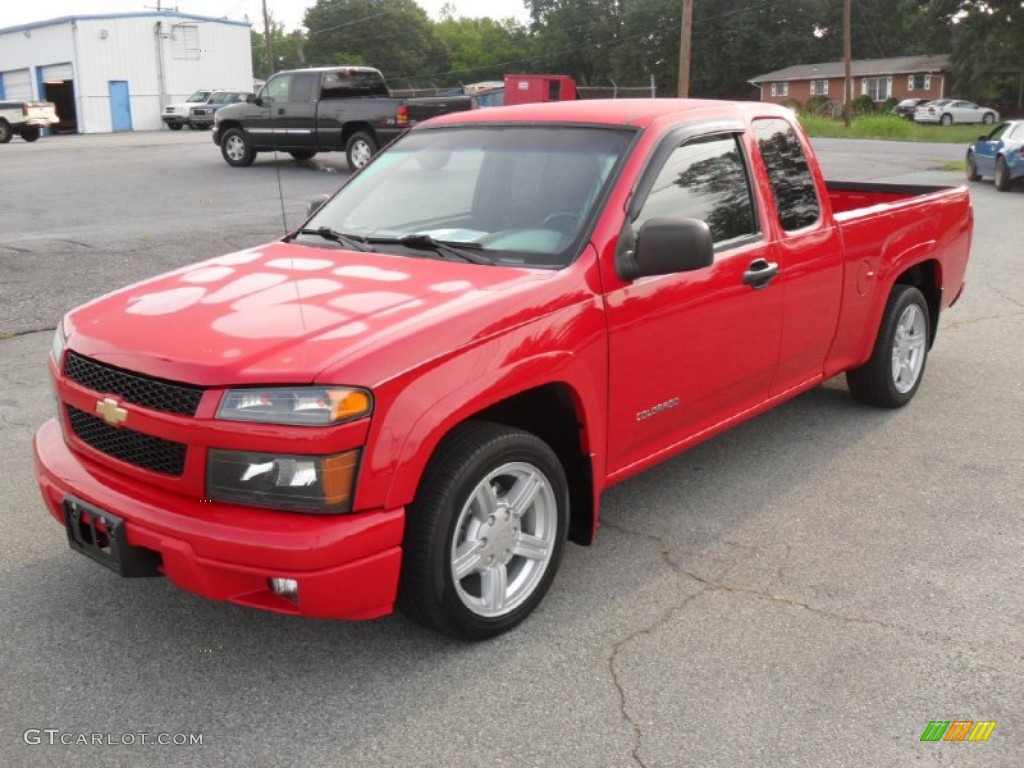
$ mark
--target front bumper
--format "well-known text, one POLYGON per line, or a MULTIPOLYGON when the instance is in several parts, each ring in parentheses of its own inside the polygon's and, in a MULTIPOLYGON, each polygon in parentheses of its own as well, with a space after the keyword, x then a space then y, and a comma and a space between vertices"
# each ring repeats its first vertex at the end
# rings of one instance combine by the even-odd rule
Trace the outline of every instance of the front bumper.
POLYGON ((72 452, 64 441, 59 424, 52 418, 39 429, 34 440, 35 470, 42 496, 51 514, 63 525, 62 503, 69 494, 124 519, 129 545, 155 551, 161 559, 160 572, 179 588, 204 597, 277 612, 320 618, 367 619, 391 613, 397 592, 404 521, 404 508, 345 515, 320 516, 270 511, 186 498, 131 480, 72 452), (270 591, 269 578, 294 578, 299 584, 298 604, 270 591))

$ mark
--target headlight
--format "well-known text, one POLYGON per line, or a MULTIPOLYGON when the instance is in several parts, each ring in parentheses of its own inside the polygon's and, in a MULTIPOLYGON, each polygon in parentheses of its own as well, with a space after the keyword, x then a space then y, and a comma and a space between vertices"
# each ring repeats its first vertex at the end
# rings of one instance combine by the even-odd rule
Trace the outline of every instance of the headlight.
POLYGON ((356 419, 369 415, 372 409, 372 396, 365 390, 346 387, 306 387, 302 388, 261 388, 228 390, 223 398, 216 414, 219 419, 306 426, 326 426, 356 419))
POLYGON ((51 351, 54 360, 59 371, 62 364, 62 357, 66 347, 66 340, 63 328, 63 318, 58 322, 52 342, 51 351))
POLYGON ((284 455, 210 449, 208 453, 206 491, 207 498, 225 502, 287 510, 328 514, 347 512, 351 507, 353 488, 360 450, 328 456, 284 455))

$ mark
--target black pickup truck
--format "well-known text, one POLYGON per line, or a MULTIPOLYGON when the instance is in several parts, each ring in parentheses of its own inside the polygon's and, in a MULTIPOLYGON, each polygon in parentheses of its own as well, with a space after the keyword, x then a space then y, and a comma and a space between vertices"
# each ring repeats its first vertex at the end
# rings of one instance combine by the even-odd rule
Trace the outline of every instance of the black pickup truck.
POLYGON ((246 102, 228 106, 216 111, 213 138, 227 163, 237 167, 251 165, 259 151, 285 151, 298 160, 310 159, 319 152, 345 150, 349 167, 354 171, 363 167, 378 150, 416 123, 437 115, 472 109, 471 97, 462 96, 401 99, 392 97, 381 72, 369 67, 348 66, 283 71, 269 79, 259 93, 246 102))

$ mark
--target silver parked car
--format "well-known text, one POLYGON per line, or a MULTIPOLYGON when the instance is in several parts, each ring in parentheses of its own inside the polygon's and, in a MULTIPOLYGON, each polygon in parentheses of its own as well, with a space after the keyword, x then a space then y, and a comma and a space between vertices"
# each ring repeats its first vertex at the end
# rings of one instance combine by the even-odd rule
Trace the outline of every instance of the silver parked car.
POLYGON ((999 118, 999 113, 993 109, 982 107, 970 101, 949 99, 938 99, 919 106, 915 109, 913 118, 916 123, 936 123, 946 126, 956 123, 982 123, 988 125, 994 124, 999 118))

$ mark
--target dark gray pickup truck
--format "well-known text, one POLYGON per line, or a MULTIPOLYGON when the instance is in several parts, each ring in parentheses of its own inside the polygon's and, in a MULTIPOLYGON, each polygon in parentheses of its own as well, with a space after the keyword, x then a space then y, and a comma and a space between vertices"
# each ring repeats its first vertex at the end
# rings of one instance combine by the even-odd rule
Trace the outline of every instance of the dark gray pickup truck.
POLYGON ((227 163, 237 167, 251 165, 260 151, 285 151, 298 160, 310 159, 319 152, 345 150, 349 167, 354 171, 363 167, 378 150, 416 123, 437 115, 472 109, 472 98, 463 96, 402 99, 392 97, 381 72, 373 68, 350 66, 283 71, 270 78, 260 92, 246 102, 228 106, 216 111, 213 138, 227 163))

